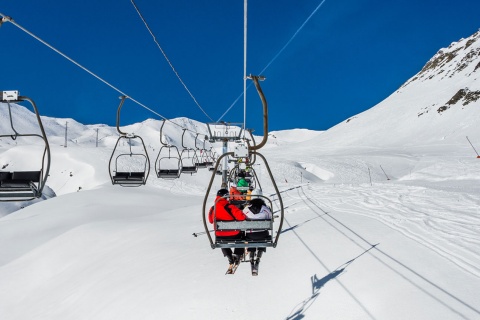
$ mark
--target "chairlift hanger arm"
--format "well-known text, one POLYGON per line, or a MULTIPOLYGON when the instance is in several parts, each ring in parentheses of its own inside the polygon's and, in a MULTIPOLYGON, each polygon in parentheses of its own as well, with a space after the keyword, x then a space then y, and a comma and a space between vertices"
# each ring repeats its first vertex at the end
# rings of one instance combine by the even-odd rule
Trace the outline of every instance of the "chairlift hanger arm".
POLYGON ((161 126, 160 131, 160 143, 164 146, 168 146, 168 143, 164 143, 162 139, 163 128, 165 124, 166 120, 164 119, 161 126))
POLYGON ((197 143, 198 137, 200 133, 197 133, 195 137, 195 149, 199 150, 200 148, 197 147, 197 143))
MULTIPOLYGON (((253 135, 253 130, 251 129, 247 129, 248 133, 249 132, 253 146, 253 149, 250 145, 250 142, 247 140, 248 149, 251 150, 256 150, 254 149, 256 146, 256 142, 253 135)), ((256 161, 256 157, 254 152, 249 155, 250 166, 254 165, 256 161), (253 158, 252 156, 253 154, 253 158)))
POLYGON ((123 95, 119 97, 121 100, 117 110, 116 121, 116 125, 117 131, 118 131, 120 135, 125 136, 128 134, 123 132, 120 129, 120 116, 121 110, 125 101, 125 98, 126 100, 127 96, 123 95))
POLYGON ((185 133, 187 129, 183 129, 182 138, 182 145, 183 149, 186 149, 186 146, 184 144, 184 139, 185 133))
POLYGON ((46 183, 49 173, 51 160, 51 156, 50 149, 47 137, 39 112, 35 102, 31 99, 25 96, 19 96, 19 100, 22 101, 27 101, 33 106, 40 129, 45 144, 45 148, 43 157, 44 159, 46 154, 47 158, 47 165, 44 172, 42 171, 43 180, 41 186, 38 191, 39 191, 39 194, 42 194, 43 189, 46 183))
POLYGON ((263 119, 264 135, 262 140, 258 145, 250 146, 249 145, 249 150, 252 151, 258 150, 263 147, 266 143, 268 138, 268 105, 264 94, 258 81, 262 81, 266 78, 262 76, 255 76, 251 75, 246 78, 248 78, 252 80, 256 88, 261 100, 263 107, 263 119))

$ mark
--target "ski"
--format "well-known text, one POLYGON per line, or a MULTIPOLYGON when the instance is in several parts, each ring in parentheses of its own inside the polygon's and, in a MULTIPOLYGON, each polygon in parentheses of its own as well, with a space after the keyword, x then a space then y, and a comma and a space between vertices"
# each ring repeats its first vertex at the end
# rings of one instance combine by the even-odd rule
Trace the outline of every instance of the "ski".
POLYGON ((258 264, 256 261, 255 263, 251 263, 251 275, 254 276, 258 276, 258 264))
POLYGON ((225 274, 227 275, 228 274, 233 274, 231 275, 235 274, 236 271, 240 263, 240 260, 239 262, 230 266, 229 267, 227 270, 225 274))

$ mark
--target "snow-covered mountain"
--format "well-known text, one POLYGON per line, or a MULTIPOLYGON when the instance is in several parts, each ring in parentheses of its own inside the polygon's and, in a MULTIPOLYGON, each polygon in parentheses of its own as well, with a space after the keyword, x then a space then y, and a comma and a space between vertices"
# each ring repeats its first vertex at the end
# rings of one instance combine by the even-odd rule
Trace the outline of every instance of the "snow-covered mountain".
POLYGON ((340 146, 370 146, 383 147, 414 146, 434 144, 463 144, 467 143, 465 136, 473 136, 480 141, 480 133, 478 129, 480 118, 480 31, 467 38, 453 43, 447 48, 442 49, 426 63, 423 69, 382 102, 370 109, 348 119, 328 130, 316 139, 317 144, 327 146, 333 145, 340 146))
MULTIPOLYGON (((439 51, 420 72, 380 104, 323 132, 300 129, 269 133, 269 144, 260 151, 266 156, 284 201, 285 219, 277 249, 268 249, 262 260, 259 277, 251 277, 248 263, 242 263, 234 276, 224 276, 227 263, 220 250, 211 250, 202 221, 202 204, 211 172, 204 169, 193 175, 183 175, 177 180, 158 179, 152 173, 145 187, 129 188, 111 185, 107 166, 118 136, 115 128, 102 125, 83 125, 71 119, 43 118, 52 151, 52 166, 47 184, 52 191, 50 199, 31 203, 0 203, 0 318, 8 320, 46 319, 296 319, 480 319, 480 161, 465 138, 480 146, 480 135, 476 126, 480 115, 478 74, 480 70, 480 36, 478 32, 439 51), (67 144, 65 148, 65 128, 68 121, 67 144)), ((7 171, 31 165, 38 156, 40 142, 29 138, 27 147, 21 141, 5 137, 0 140, 0 165, 7 171)), ((164 125, 164 140, 181 147, 184 126, 186 147, 195 147, 199 142, 192 132, 207 133, 205 124, 179 117, 164 125)), ((160 121, 149 119, 144 122, 121 127, 124 131, 142 136, 153 163, 160 146, 160 121)), ((22 133, 36 130, 35 115, 23 107, 12 104, 14 130, 22 133)), ((0 104, 0 131, 14 133, 6 104, 0 104)), ((273 192, 264 164, 255 168, 267 196, 273 192)), ((208 198, 213 203, 216 184, 208 198)), ((278 211, 279 200, 274 200, 274 210, 278 211)))

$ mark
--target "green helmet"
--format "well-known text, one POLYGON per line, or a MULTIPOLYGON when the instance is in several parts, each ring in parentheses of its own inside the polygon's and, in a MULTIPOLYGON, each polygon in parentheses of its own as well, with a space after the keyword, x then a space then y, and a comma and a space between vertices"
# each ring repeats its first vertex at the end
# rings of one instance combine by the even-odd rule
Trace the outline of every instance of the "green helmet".
POLYGON ((248 187, 249 185, 247 181, 243 178, 242 177, 239 181, 238 179, 237 186, 240 187, 248 187))

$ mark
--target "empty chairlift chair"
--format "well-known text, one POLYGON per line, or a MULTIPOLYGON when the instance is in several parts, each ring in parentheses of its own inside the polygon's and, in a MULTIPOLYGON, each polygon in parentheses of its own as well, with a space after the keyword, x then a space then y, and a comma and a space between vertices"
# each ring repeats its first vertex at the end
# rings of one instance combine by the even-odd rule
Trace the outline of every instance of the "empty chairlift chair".
POLYGON ((122 132, 119 127, 120 121, 120 112, 124 102, 127 97, 122 95, 120 104, 117 111, 117 130, 120 134, 113 151, 109 163, 109 172, 112 184, 114 185, 129 186, 138 186, 145 185, 149 175, 150 169, 150 162, 146 148, 143 139, 138 135, 122 132))
POLYGON ((177 147, 173 145, 162 142, 162 137, 163 127, 165 123, 164 119, 160 131, 160 142, 162 146, 157 157, 155 164, 155 170, 158 178, 169 179, 174 179, 179 178, 182 171, 182 164, 179 151, 177 147))
POLYGON ((51 157, 49 145, 38 110, 34 101, 27 97, 23 96, 19 96, 18 91, 3 91, 0 102, 4 102, 0 107, 8 109, 11 132, 0 132, 0 138, 10 139, 16 143, 15 148, 24 148, 35 149, 33 153, 28 153, 29 161, 21 161, 21 167, 17 168, 17 163, 12 163, 13 170, 5 170, 7 166, 0 170, 0 201, 23 201, 30 200, 41 197, 49 173, 51 157), (17 131, 15 127, 15 116, 13 115, 11 103, 19 103, 27 100, 32 106, 36 116, 37 128, 32 128, 32 130, 37 129, 38 133, 33 132, 26 133, 17 131), (42 142, 42 147, 38 147, 38 141, 42 142), (28 162, 28 167, 23 164, 28 162))
POLYGON ((205 143, 203 144, 203 148, 198 148, 197 145, 197 141, 199 133, 198 132, 195 138, 196 156, 197 154, 195 165, 199 168, 207 168, 207 162, 208 158, 207 157, 207 153, 205 149, 205 143))
POLYGON ((180 156, 181 158, 182 174, 188 173, 193 174, 197 172, 198 168, 196 164, 197 162, 197 157, 195 149, 191 148, 187 148, 185 145, 185 140, 184 142, 186 129, 183 129, 182 140, 182 145, 183 149, 180 156))

